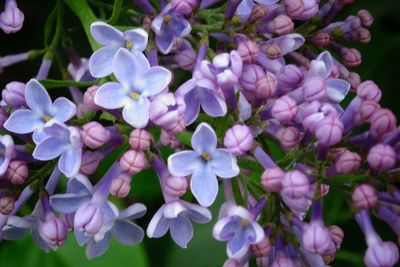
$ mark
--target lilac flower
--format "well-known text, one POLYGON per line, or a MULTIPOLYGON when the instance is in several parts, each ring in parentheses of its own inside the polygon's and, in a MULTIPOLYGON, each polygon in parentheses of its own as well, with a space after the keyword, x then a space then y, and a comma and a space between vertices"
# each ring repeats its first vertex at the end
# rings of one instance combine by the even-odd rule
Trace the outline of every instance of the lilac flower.
POLYGON ((92 76, 97 78, 106 76, 112 73, 113 70, 112 65, 113 59, 120 48, 124 48, 131 52, 139 63, 144 68, 149 68, 149 64, 143 52, 147 46, 148 38, 147 32, 141 28, 129 30, 122 33, 122 32, 106 23, 98 21, 91 24, 91 31, 92 35, 97 42, 104 46, 93 53, 89 60, 89 68, 92 76))
POLYGON ((24 20, 24 16, 23 12, 19 9, 17 5, 16 0, 6 0, 5 3, 5 9, 4 11, 0 13, 0 28, 7 34, 12 33, 16 33, 22 28, 24 20))
POLYGON ((149 112, 150 102, 148 97, 157 95, 166 88, 172 78, 171 74, 167 69, 158 66, 152 67, 148 65, 143 65, 130 53, 125 49, 120 49, 115 56, 112 66, 114 74, 119 82, 109 82, 102 85, 98 90, 95 96, 95 104, 104 108, 111 109, 123 108, 122 114, 125 121, 136 128, 143 128, 147 125, 149 118, 149 112))
POLYGON ((245 208, 238 206, 232 206, 229 210, 227 216, 219 220, 213 228, 213 237, 220 241, 228 241, 227 248, 227 253, 230 258, 240 259, 242 257, 246 254, 250 246, 261 242, 265 236, 264 231, 261 227, 255 220, 253 215, 245 208))
POLYGON ((14 142, 10 135, 0 135, 0 176, 3 176, 7 170, 9 164, 12 157, 14 153, 14 142))
POLYGON ((246 22, 250 16, 254 7, 257 5, 255 4, 262 4, 266 6, 270 6, 275 4, 279 0, 242 0, 238 7, 237 8, 236 12, 240 17, 242 22, 246 22))
POLYGON ((45 88, 36 80, 32 79, 26 84, 25 91, 25 99, 29 109, 19 109, 12 113, 11 115, 5 123, 4 126, 8 131, 19 134, 25 134, 33 132, 33 141, 37 144, 44 140, 46 138, 46 134, 43 129, 51 122, 56 121, 60 123, 64 123, 76 114, 76 105, 64 97, 59 97, 52 103, 49 95, 45 88))
POLYGON ((225 149, 217 149, 217 138, 213 129, 207 123, 201 123, 196 129, 192 137, 192 146, 195 151, 190 151, 188 150, 179 152, 172 155, 168 158, 168 168, 171 174, 177 176, 186 176, 191 175, 191 189, 193 194, 202 206, 210 206, 214 201, 218 192, 218 184, 216 176, 223 178, 230 178, 239 174, 239 168, 236 162, 236 158, 231 153, 225 149))
POLYGON ((38 144, 33 152, 33 157, 38 160, 47 161, 55 158, 59 156, 58 166, 61 172, 68 177, 74 177, 78 172, 81 164, 82 148, 82 142, 79 130, 74 127, 68 127, 65 125, 54 121, 44 128, 44 132, 47 137, 38 144))
POLYGON ((191 31, 191 27, 189 23, 185 18, 178 14, 172 9, 172 5, 168 4, 156 18, 152 22, 151 26, 156 35, 156 43, 157 47, 162 54, 167 54, 177 45, 179 40, 187 36, 191 31))

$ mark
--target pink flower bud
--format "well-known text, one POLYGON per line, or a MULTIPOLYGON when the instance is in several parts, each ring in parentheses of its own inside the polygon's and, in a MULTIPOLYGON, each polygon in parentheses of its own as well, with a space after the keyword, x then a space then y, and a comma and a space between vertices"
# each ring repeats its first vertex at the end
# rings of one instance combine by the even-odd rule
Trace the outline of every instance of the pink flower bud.
POLYGON ((282 56, 282 52, 279 46, 275 44, 268 44, 270 45, 263 46, 262 50, 266 55, 268 58, 273 60, 277 59, 282 56))
POLYGON ((17 184, 18 185, 23 184, 27 181, 29 171, 27 166, 24 162, 20 161, 11 161, 8 166, 7 170, 5 174, 6 178, 13 184, 17 184))
POLYGON ((392 147, 388 145, 380 144, 374 146, 369 150, 367 158, 369 166, 374 170, 377 171, 384 171, 388 170, 394 166, 396 162, 396 154, 392 147))
POLYGON ((252 146, 253 142, 253 138, 252 134, 250 130, 246 125, 242 125, 236 124, 236 125, 229 129, 227 131, 224 138, 224 145, 227 149, 231 153, 236 156, 244 155, 248 151, 249 151, 252 146))
POLYGON ((0 15, 0 27, 6 34, 13 33, 17 32, 22 28, 24 20, 24 15, 22 11, 18 8, 15 0, 8 0, 5 5, 5 9, 0 15))
POLYGON ((83 174, 87 175, 91 175, 95 173, 99 165, 100 161, 102 158, 102 154, 98 152, 94 152, 88 150, 83 153, 81 163, 80 170, 83 174))
POLYGON ((190 71, 192 71, 195 65, 196 61, 196 52, 192 49, 186 49, 182 51, 181 51, 174 56, 175 60, 179 66, 180 67, 185 70, 190 71))
POLYGON ((100 110, 101 108, 94 103, 94 98, 99 86, 95 85, 93 85, 86 90, 83 97, 83 103, 90 109, 94 111, 100 110))
POLYGON ((365 44, 369 43, 371 40, 371 35, 370 31, 364 28, 360 28, 357 32, 357 36, 360 43, 365 44))
POLYGON ((307 20, 311 19, 313 16, 317 15, 317 14, 319 10, 319 0, 303 0, 304 6, 304 11, 298 16, 296 16, 296 19, 304 21, 307 20))
POLYGON ((304 76, 303 72, 296 65, 290 64, 283 67, 278 75, 278 86, 282 87, 285 89, 293 89, 297 87, 300 83, 303 80, 304 76))
POLYGON ((274 168, 269 168, 265 170, 262 174, 261 179, 261 184, 266 191, 271 192, 280 192, 282 189, 282 181, 285 175, 285 172, 283 171, 278 167, 274 168))
POLYGON ((273 32, 278 35, 284 35, 289 33, 293 31, 294 27, 294 24, 291 18, 285 15, 278 15, 272 22, 272 24, 273 32))
POLYGON ((297 112, 298 108, 296 101, 286 95, 285 95, 275 100, 273 105, 271 111, 272 116, 280 121, 284 123, 288 123, 294 119, 297 112))
POLYGON ((363 26, 367 28, 371 26, 373 24, 374 20, 373 16, 371 14, 368 10, 363 9, 358 11, 357 15, 360 19, 363 26))
POLYGON ((302 0, 284 0, 283 3, 285 7, 286 13, 289 16, 293 18, 295 18, 299 16, 303 13, 305 8, 304 3, 302 0))
POLYGON ((182 133, 185 129, 185 123, 183 117, 180 117, 180 118, 176 123, 164 126, 163 128, 171 135, 176 135, 182 133))
POLYGON ((322 197, 326 196, 329 192, 330 186, 325 184, 321 184, 320 187, 320 192, 322 197))
POLYGON ((250 40, 247 40, 243 41, 239 41, 238 45, 237 46, 237 51, 242 59, 243 63, 250 64, 255 63, 258 57, 259 49, 259 48, 257 44, 250 40))
POLYGON ((23 83, 14 81, 7 84, 5 89, 2 92, 2 97, 5 102, 9 105, 14 108, 18 108, 22 106, 26 105, 25 96, 25 84, 23 83))
POLYGON ((115 196, 119 198, 123 198, 127 196, 129 194, 131 187, 130 182, 131 184, 131 176, 127 175, 129 174, 121 173, 118 178, 113 179, 112 183, 111 184, 110 191, 111 195, 115 196))
POLYGON ((380 88, 372 81, 368 80, 361 83, 357 88, 357 96, 358 96, 364 100, 369 100, 377 102, 379 102, 381 98, 382 94, 380 88))
POLYGON ((301 172, 296 170, 292 171, 290 171, 285 174, 283 179, 282 182, 282 188, 281 193, 291 198, 299 198, 304 197, 308 194, 311 189, 308 178, 301 172))
POLYGON ((259 99, 265 100, 274 96, 276 92, 277 82, 273 76, 268 74, 267 75, 262 77, 258 79, 256 83, 256 87, 255 96, 259 99))
POLYGON ((335 169, 337 173, 342 174, 348 174, 355 173, 360 167, 362 159, 361 158, 357 153, 346 150, 345 152, 340 155, 335 164, 335 169))
POLYGON ((184 177, 180 177, 170 176, 165 179, 165 181, 164 188, 165 192, 168 196, 175 197, 179 197, 183 196, 186 192, 188 184, 186 178, 184 177))
POLYGON ((371 127, 374 131, 380 135, 382 135, 391 131, 396 127, 397 120, 393 112, 388 109, 383 108, 379 108, 381 109, 376 110, 374 114, 372 114, 369 120, 371 127))
POLYGON ((338 249, 340 248, 344 238, 344 234, 343 230, 339 227, 335 225, 332 225, 328 227, 328 228, 330 232, 332 241, 334 244, 336 249, 338 249))
POLYGON ((356 49, 352 48, 348 49, 344 49, 341 54, 344 64, 348 67, 356 67, 360 65, 361 63, 361 56, 360 52, 356 49))
POLYGON ((168 127, 172 125, 177 123, 186 108, 185 102, 184 102, 183 98, 179 97, 175 97, 173 93, 167 93, 165 94, 160 94, 151 102, 149 110, 150 110, 149 115, 150 120, 157 125, 164 127, 168 127))
POLYGON ((267 236, 263 238, 260 243, 253 245, 250 246, 250 250, 253 255, 258 258, 265 257, 268 255, 272 248, 272 245, 269 238, 267 236))
POLYGON ((295 147, 300 143, 301 139, 300 133, 298 129, 294 127, 290 126, 289 127, 283 128, 280 129, 277 134, 277 137, 281 146, 283 150, 288 151, 292 150, 295 147))
POLYGON ((311 252, 320 254, 324 254, 329 248, 331 241, 331 235, 329 229, 326 227, 320 222, 312 222, 307 226, 305 227, 302 238, 304 248, 311 252))
POLYGON ((149 149, 152 141, 150 133, 145 130, 141 129, 134 129, 130 134, 129 139, 129 143, 131 147, 133 150, 137 150, 144 151, 149 149))
POLYGON ((169 133, 164 130, 161 130, 160 138, 160 142, 165 146, 167 146, 173 148, 178 148, 181 144, 181 142, 175 138, 176 137, 169 134, 169 133))
POLYGON ((190 16, 192 13, 193 9, 197 7, 197 0, 172 0, 172 7, 174 11, 178 14, 185 16, 190 16))
POLYGON ((359 110, 358 117, 360 121, 365 122, 369 121, 373 114, 375 114, 375 112, 381 108, 379 104, 378 103, 374 101, 366 100, 367 101, 363 101, 361 105, 359 110))
POLYGON ((88 123, 84 125, 82 131, 81 130, 82 139, 86 146, 92 149, 96 149, 105 144, 109 141, 110 137, 110 132, 101 125, 100 123, 94 121, 88 123))
POLYGON ((76 212, 74 218, 74 229, 78 231, 85 231, 85 235, 92 236, 99 232, 104 222, 104 215, 102 209, 98 205, 87 202, 82 205, 79 208, 76 212))
POLYGON ((357 186, 353 192, 352 196, 352 200, 355 207, 360 210, 363 209, 369 209, 373 207, 377 204, 378 200, 378 196, 377 193, 373 187, 367 184, 364 184, 357 186))
POLYGON ((325 146, 332 146, 340 142, 341 138, 342 139, 344 127, 342 123, 338 117, 325 117, 325 118, 321 120, 318 124, 315 134, 317 138, 319 143, 325 146))
POLYGON ((51 216, 47 216, 47 217, 43 223, 39 227, 39 233, 40 235, 46 243, 53 247, 58 247, 62 245, 63 245, 67 238, 68 230, 67 226, 65 225, 63 221, 57 218, 53 215, 51 216))
POLYGON ((254 64, 244 65, 243 73, 241 77, 240 78, 239 82, 242 87, 246 92, 251 93, 255 91, 256 89, 256 85, 258 80, 265 76, 265 72, 263 68, 261 66, 254 64))
POLYGON ((311 77, 306 80, 303 85, 303 96, 306 101, 310 102, 324 99, 327 95, 327 88, 326 81, 324 78, 320 77, 311 77))
POLYGON ((145 155, 142 151, 138 151, 130 149, 121 156, 120 162, 122 170, 127 172, 131 175, 133 175, 139 172, 143 169, 148 166, 148 163, 145 155))
POLYGON ((321 31, 312 36, 311 40, 315 45, 319 46, 324 47, 329 45, 331 41, 331 37, 329 32, 323 31, 321 31))
POLYGON ((378 242, 368 247, 364 257, 364 262, 367 267, 373 267, 394 266, 398 262, 399 258, 399 253, 398 248, 396 244, 390 241, 386 242, 378 242))
POLYGON ((290 258, 283 256, 282 256, 275 258, 275 259, 272 264, 271 267, 296 267, 296 264, 290 258))
POLYGON ((0 198, 0 213, 4 215, 7 215, 11 213, 14 208, 14 204, 15 202, 13 197, 7 196, 5 196, 0 198))
POLYGON ((253 8, 251 14, 249 18, 249 22, 254 22, 259 21, 268 15, 268 11, 267 6, 266 6, 262 4, 256 4, 253 8))

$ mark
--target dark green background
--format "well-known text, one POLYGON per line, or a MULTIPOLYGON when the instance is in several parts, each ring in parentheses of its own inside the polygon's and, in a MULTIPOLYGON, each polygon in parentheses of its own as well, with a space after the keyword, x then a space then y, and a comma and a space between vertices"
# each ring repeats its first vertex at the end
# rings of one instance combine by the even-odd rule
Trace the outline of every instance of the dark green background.
MULTIPOLYGON (((3 241, 0 245, 0 267, 27 267, 78 266, 82 267, 91 266, 135 266, 139 267, 154 266, 174 267, 179 266, 204 267, 221 266, 226 257, 225 250, 225 244, 212 240, 211 231, 214 220, 206 225, 195 225, 195 236, 185 251, 172 242, 169 234, 162 238, 156 240, 145 238, 144 243, 138 246, 127 247, 114 243, 105 255, 92 261, 85 260, 84 249, 76 245, 73 236, 69 236, 67 244, 56 252, 44 253, 33 244, 30 237, 16 242, 3 241)), ((369 9, 375 18, 375 24, 371 27, 372 41, 367 45, 353 45, 362 51, 363 63, 357 70, 364 79, 371 79, 376 81, 383 91, 382 105, 391 109, 398 115, 400 114, 399 88, 398 87, 400 55, 400 6, 397 0, 357 0, 355 4, 346 8, 342 18, 363 8, 369 9)), ((327 224, 339 224, 345 231, 345 237, 342 251, 338 253, 333 266, 363 266, 362 261, 363 252, 366 247, 361 232, 353 220, 341 193, 332 189, 325 204, 325 217, 327 224)), ((23 29, 16 34, 6 35, 0 31, 0 55, 22 52, 31 49, 41 49, 43 42, 43 26, 48 13, 54 5, 53 1, 38 0, 32 1, 27 0, 18 2, 25 15, 25 21, 23 29)), ((132 200, 145 203, 149 210, 145 218, 138 222, 145 226, 162 202, 157 181, 152 172, 148 171, 133 180, 132 200)), ((0 76, 0 88, 4 88, 5 84, 13 80, 25 82, 35 75, 40 64, 40 60, 34 60, 7 68, 0 76)), ((77 21, 70 13, 66 18, 66 22, 72 29, 69 33, 79 39, 75 44, 82 55, 89 56, 89 48, 77 21)), ((395 235, 383 224, 376 221, 376 227, 384 239, 396 239, 395 235)), ((214 218, 222 200, 220 200, 212 206, 214 218)), ((52 94, 64 94, 63 88, 52 94)), ((58 74, 54 72, 51 77, 58 78, 58 74)))

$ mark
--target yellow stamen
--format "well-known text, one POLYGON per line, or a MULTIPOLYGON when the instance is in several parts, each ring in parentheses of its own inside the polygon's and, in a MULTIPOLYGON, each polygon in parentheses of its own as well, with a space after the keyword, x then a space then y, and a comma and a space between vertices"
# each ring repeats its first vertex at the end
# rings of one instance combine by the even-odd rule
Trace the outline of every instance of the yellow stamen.
POLYGON ((132 48, 133 44, 133 42, 129 40, 126 40, 125 43, 125 48, 130 49, 132 48))
POLYGON ((250 223, 248 220, 244 219, 241 220, 241 225, 244 227, 246 227, 251 224, 250 223))
POLYGON ((172 16, 170 15, 166 15, 164 18, 164 22, 167 23, 168 23, 172 20, 172 16))
POLYGON ((208 161, 212 158, 210 156, 207 152, 203 152, 201 156, 202 156, 204 160, 208 161))
POLYGON ((52 118, 51 116, 47 115, 43 115, 42 119, 46 122, 50 121, 52 118))
POLYGON ((135 100, 137 100, 141 97, 140 96, 138 93, 134 92, 131 92, 133 93, 130 93, 131 98, 135 100))

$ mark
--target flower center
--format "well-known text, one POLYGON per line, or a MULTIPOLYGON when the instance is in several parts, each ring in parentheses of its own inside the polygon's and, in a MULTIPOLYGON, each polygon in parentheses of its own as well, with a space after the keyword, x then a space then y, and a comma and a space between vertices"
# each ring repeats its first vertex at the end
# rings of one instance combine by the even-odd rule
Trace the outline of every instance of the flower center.
POLYGON ((166 15, 164 18, 164 22, 167 23, 168 23, 172 20, 172 16, 170 15, 166 15))
POLYGON ((44 114, 42 118, 43 120, 43 121, 47 122, 51 120, 53 118, 49 115, 45 114, 45 116, 44 114))
POLYGON ((211 159, 210 155, 206 152, 203 152, 201 155, 204 160, 206 161, 210 161, 211 159))
POLYGON ((246 227, 251 224, 250 223, 249 221, 245 219, 241 219, 241 225, 244 227, 246 227))
POLYGON ((130 49, 132 48, 133 44, 133 42, 129 40, 126 40, 125 43, 125 48, 130 49))
POLYGON ((136 93, 137 92, 132 92, 131 94, 130 92, 130 97, 134 100, 138 100, 140 98, 140 94, 136 93))

